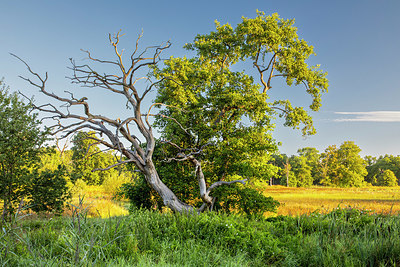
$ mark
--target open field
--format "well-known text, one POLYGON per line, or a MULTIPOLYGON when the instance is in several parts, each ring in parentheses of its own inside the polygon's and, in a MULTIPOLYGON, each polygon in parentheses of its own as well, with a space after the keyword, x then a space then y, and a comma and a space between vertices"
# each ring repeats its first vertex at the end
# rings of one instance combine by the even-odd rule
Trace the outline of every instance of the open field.
POLYGON ((278 215, 297 215, 310 213, 316 211, 323 213, 328 213, 339 206, 342 207, 350 206, 358 209, 371 210, 372 212, 389 214, 388 213, 396 214, 400 213, 400 187, 377 187, 355 188, 330 188, 322 187, 300 188, 290 188, 282 186, 260 186, 266 196, 270 196, 282 203, 278 210, 278 215))
MULTIPOLYGON (((257 185, 263 191, 266 196, 271 196, 282 204, 278 209, 277 215, 295 215, 308 214, 315 211, 322 213, 328 213, 339 206, 343 208, 350 206, 357 209, 370 210, 377 213, 389 213, 396 214, 400 213, 400 187, 377 187, 355 188, 332 188, 322 187, 300 188, 290 188, 282 186, 275 186, 257 185)), ((129 204, 127 201, 118 201, 112 200, 112 195, 106 192, 104 188, 100 186, 88 186, 79 194, 84 197, 83 203, 88 209, 88 215, 91 217, 101 217, 103 218, 113 216, 127 215, 129 204)), ((79 201, 76 193, 71 203, 77 205, 79 201)))

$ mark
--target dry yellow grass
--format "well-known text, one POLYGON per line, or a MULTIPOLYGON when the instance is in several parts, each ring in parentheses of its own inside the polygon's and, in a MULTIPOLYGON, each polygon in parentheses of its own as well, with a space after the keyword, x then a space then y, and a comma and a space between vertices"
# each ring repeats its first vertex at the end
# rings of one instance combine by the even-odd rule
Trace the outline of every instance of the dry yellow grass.
POLYGON ((370 210, 377 213, 400 213, 400 187, 377 187, 355 188, 330 188, 322 187, 300 188, 290 188, 282 186, 273 186, 261 185, 260 188, 266 196, 271 196, 282 204, 278 209, 277 215, 294 215, 307 214, 316 211, 322 213, 326 213, 339 206, 343 207, 352 206, 350 207, 366 210, 370 210))

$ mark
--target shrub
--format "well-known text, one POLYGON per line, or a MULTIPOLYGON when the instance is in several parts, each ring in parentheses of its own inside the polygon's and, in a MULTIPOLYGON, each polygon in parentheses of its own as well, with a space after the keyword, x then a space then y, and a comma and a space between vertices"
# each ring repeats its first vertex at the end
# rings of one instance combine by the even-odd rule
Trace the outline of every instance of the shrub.
POLYGON ((215 189, 212 193, 213 196, 217 198, 215 206, 216 210, 221 210, 227 212, 233 212, 242 213, 248 215, 255 215, 262 216, 266 211, 275 212, 278 207, 279 207, 280 203, 271 197, 267 197, 255 189, 243 186, 238 184, 235 184, 230 186, 221 186, 215 189))
POLYGON ((74 195, 84 195, 85 191, 86 191, 87 185, 85 181, 81 179, 77 179, 73 184, 72 181, 69 185, 71 190, 71 193, 74 195))
POLYGON ((27 194, 30 200, 31 209, 36 212, 54 212, 60 215, 63 211, 65 202, 71 197, 71 193, 67 185, 66 171, 65 166, 59 165, 57 170, 53 171, 46 170, 40 173, 36 171, 32 174, 32 178, 31 183, 27 190, 27 194))
POLYGON ((141 174, 136 180, 130 183, 126 183, 121 186, 116 196, 129 199, 131 204, 130 211, 132 211, 139 208, 148 209, 156 208, 161 209, 162 205, 162 200, 154 190, 149 187, 146 181, 141 174))

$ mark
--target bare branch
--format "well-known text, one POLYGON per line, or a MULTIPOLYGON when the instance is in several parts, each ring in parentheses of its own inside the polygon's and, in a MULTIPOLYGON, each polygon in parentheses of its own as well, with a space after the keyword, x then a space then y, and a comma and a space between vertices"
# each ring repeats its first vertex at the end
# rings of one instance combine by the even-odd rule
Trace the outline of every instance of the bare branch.
POLYGON ((103 74, 88 64, 77 65, 74 60, 70 59, 72 65, 71 69, 73 73, 70 79, 72 83, 87 87, 106 90, 112 93, 124 95, 128 104, 132 106, 133 114, 125 119, 114 119, 101 115, 93 115, 86 97, 79 98, 69 91, 64 91, 69 97, 62 97, 47 90, 46 85, 48 74, 43 78, 37 73, 33 71, 27 63, 20 58, 12 54, 24 64, 34 79, 20 77, 32 85, 40 89, 40 92, 52 99, 61 102, 60 108, 50 103, 42 105, 35 105, 31 102, 33 108, 49 116, 44 116, 55 121, 51 128, 54 134, 60 133, 64 135, 60 138, 65 138, 78 131, 85 130, 92 130, 99 134, 107 136, 107 141, 94 136, 88 137, 96 142, 88 146, 87 154, 94 144, 102 144, 107 148, 119 152, 120 157, 118 162, 106 168, 96 170, 107 170, 123 164, 132 163, 143 173, 147 182, 163 199, 165 205, 178 212, 187 211, 192 211, 193 207, 180 201, 176 196, 160 179, 155 168, 152 157, 155 146, 155 141, 149 120, 150 112, 146 115, 142 115, 141 108, 141 102, 148 93, 163 80, 153 82, 147 77, 137 77, 138 70, 156 65, 161 59, 160 55, 163 51, 171 46, 170 42, 157 46, 146 48, 142 53, 138 53, 139 41, 142 35, 137 38, 136 46, 130 57, 130 64, 126 68, 123 63, 123 50, 118 50, 119 38, 123 35, 119 32, 113 36, 109 35, 109 40, 117 60, 104 60, 93 57, 90 51, 85 51, 90 63, 111 65, 119 67, 120 74, 103 74), (140 141, 131 131, 129 124, 133 125, 143 137, 146 143, 146 148, 142 147, 140 141), (139 94, 136 87, 142 79, 152 83, 139 94), (154 49, 151 55, 146 55, 150 49, 154 49), (72 106, 82 107, 82 109, 73 109, 72 106))
POLYGON ((61 149, 60 145, 59 147, 59 138, 56 138, 56 146, 60 153, 60 157, 61 159, 62 155, 67 147, 68 147, 68 143, 66 141, 61 149))

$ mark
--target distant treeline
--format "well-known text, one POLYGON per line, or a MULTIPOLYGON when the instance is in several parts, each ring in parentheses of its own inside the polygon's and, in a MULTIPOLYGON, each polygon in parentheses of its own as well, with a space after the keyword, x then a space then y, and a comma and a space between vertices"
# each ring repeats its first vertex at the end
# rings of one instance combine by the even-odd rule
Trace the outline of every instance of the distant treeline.
POLYGON ((398 186, 400 177, 400 156, 386 155, 378 157, 367 156, 363 158, 359 155, 361 150, 353 141, 346 141, 339 147, 332 145, 327 148, 321 154, 317 149, 310 147, 302 148, 297 151, 297 155, 288 156, 284 154, 279 154, 273 155, 273 159, 270 163, 280 168, 276 175, 270 178, 270 184, 274 185, 278 184, 285 185, 292 187, 305 187, 315 185, 342 187, 357 187, 370 185, 377 186, 398 186))

